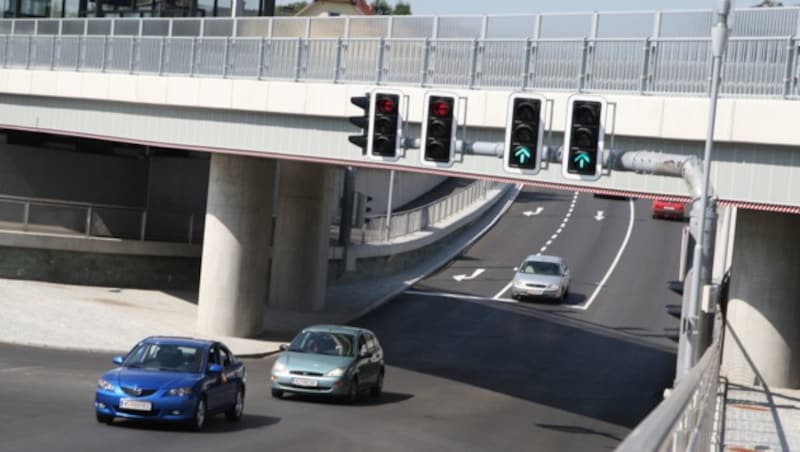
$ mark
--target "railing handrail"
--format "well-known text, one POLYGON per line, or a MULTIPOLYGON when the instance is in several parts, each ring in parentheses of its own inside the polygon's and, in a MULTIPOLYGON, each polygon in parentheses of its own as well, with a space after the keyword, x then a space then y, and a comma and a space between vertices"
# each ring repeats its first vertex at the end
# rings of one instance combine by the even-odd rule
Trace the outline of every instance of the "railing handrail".
MULTIPOLYGON (((665 450, 670 443, 676 440, 674 436, 681 420, 691 408, 690 403, 698 401, 696 396, 704 378, 708 378, 711 371, 718 378, 722 351, 723 325, 722 315, 718 313, 715 324, 715 339, 694 367, 678 381, 678 385, 670 391, 669 395, 640 423, 633 430, 616 449, 617 452, 635 452, 660 451, 665 450)), ((713 422, 713 419, 704 419, 700 407, 694 421, 695 425, 688 425, 684 427, 684 441, 688 444, 694 439, 700 429, 699 423, 703 421, 713 422)), ((679 450, 688 450, 678 446, 670 449, 679 450)), ((716 389, 716 383, 706 390, 716 389)))

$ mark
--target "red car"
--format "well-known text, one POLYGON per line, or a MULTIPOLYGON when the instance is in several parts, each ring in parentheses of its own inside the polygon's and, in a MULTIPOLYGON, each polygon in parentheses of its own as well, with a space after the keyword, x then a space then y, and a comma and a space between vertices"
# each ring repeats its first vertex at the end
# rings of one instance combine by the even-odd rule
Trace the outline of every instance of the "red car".
POLYGON ((682 220, 684 219, 684 213, 685 207, 683 203, 658 199, 654 199, 652 203, 652 218, 666 218, 682 220))

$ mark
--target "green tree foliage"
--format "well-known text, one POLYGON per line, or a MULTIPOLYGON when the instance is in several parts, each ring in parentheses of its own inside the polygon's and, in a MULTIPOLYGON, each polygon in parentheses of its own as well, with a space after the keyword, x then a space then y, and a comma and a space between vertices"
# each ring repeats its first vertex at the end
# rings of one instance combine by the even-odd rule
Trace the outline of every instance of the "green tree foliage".
POLYGON ((394 15, 411 15, 412 13, 410 4, 402 1, 399 1, 395 7, 394 10, 394 15))
POLYGON ((411 15, 411 8, 409 4, 400 0, 394 8, 389 4, 387 0, 374 0, 371 5, 371 6, 375 15, 411 15))
POLYGON ((276 9, 276 15, 281 16, 293 16, 308 5, 308 2, 304 1, 296 1, 283 5, 278 5, 276 9))
POLYGON ((754 5, 754 7, 782 7, 783 5, 781 2, 772 0, 762 0, 760 4, 754 5))

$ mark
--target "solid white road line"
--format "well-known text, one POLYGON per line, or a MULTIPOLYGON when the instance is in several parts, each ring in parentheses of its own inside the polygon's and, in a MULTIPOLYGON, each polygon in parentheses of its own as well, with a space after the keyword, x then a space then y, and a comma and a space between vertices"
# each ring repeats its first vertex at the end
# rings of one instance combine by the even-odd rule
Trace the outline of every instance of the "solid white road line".
POLYGON ((617 265, 628 243, 631 236, 634 224, 635 215, 634 202, 631 198, 629 201, 630 213, 629 223, 625 237, 614 259, 603 278, 597 286, 595 290, 590 297, 588 301, 581 305, 569 306, 564 306, 570 308, 582 310, 587 310, 596 299, 598 295, 604 286, 617 265))

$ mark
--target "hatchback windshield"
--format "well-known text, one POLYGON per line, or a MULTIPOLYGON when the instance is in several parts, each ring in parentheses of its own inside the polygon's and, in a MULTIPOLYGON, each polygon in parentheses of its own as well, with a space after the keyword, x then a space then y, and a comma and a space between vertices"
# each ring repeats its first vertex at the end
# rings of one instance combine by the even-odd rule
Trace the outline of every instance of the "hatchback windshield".
POLYGON ((354 336, 347 334, 316 331, 303 331, 295 337, 289 346, 288 350, 294 352, 311 353, 338 356, 353 356, 354 345, 354 336))
POLYGON ((521 267, 520 273, 527 274, 535 274, 546 275, 559 276, 561 275, 560 266, 556 263, 548 262, 528 261, 521 267))
POLYGON ((128 355, 123 363, 124 367, 184 372, 199 373, 202 365, 203 350, 197 347, 181 345, 146 343, 141 343, 128 355))

